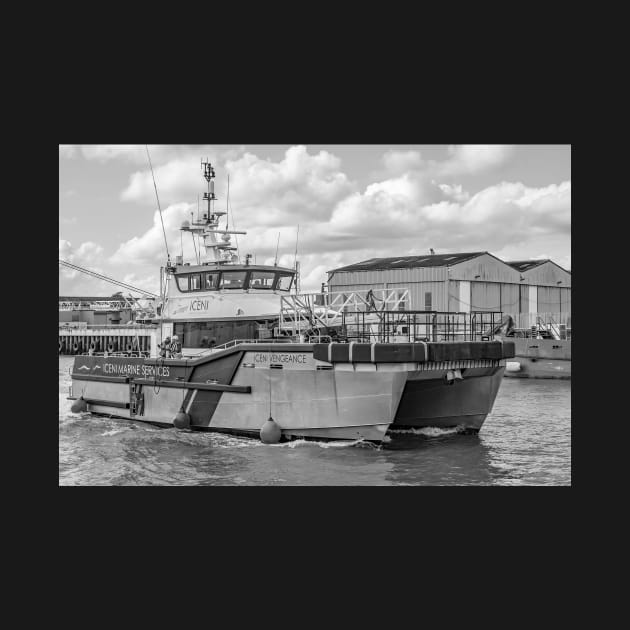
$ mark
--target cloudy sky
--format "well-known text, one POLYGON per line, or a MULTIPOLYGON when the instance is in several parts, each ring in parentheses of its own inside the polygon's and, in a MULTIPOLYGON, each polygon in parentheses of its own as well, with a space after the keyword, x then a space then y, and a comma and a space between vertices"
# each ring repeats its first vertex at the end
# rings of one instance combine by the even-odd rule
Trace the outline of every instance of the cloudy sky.
MULTIPOLYGON (((273 264, 277 239, 280 232, 279 265, 293 266, 297 225, 299 229, 298 257, 302 266, 302 290, 318 290, 329 269, 375 257, 424 254, 432 247, 436 253, 487 251, 503 259, 550 258, 570 270, 571 194, 571 153, 568 145, 149 145, 171 257, 183 250, 185 260, 195 258, 190 233, 180 237, 179 225, 197 211, 197 200, 207 186, 200 169, 200 157, 209 158, 216 170, 216 209, 225 209, 228 173, 230 177, 230 225, 249 234, 238 237, 239 254, 253 253, 258 263, 273 264)), ((145 145, 59 145, 59 258, 158 293, 160 267, 166 260, 164 241, 145 145)), ((59 266, 59 295, 110 295, 119 288, 59 266)))

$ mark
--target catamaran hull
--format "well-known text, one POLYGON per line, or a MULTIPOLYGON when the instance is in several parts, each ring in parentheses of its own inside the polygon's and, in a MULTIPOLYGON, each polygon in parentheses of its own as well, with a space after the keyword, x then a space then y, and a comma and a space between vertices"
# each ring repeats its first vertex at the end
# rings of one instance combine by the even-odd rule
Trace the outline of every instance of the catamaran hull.
POLYGON ((395 418, 391 430, 434 427, 441 428, 456 428, 463 432, 478 432, 492 408, 506 367, 500 366, 492 368, 475 368, 461 370, 463 380, 447 381, 444 376, 437 374, 430 376, 426 373, 416 375, 410 374, 395 418))
POLYGON ((246 343, 193 359, 171 360, 114 357, 76 356, 73 373, 72 399, 83 397, 88 411, 172 426, 178 413, 187 413, 190 428, 256 435, 270 415, 281 429, 284 440, 297 438, 382 441, 389 427, 459 427, 464 430, 478 431, 494 403, 505 367, 505 357, 513 357, 513 344, 470 342, 453 344, 314 344, 246 343))
POLYGON ((176 414, 182 410, 191 418, 190 428, 254 436, 258 436, 262 426, 270 415, 281 428, 283 439, 365 440, 381 442, 396 413, 405 384, 406 374, 399 371, 383 371, 368 374, 334 370, 332 365, 314 359, 311 344, 265 344, 255 351, 242 348, 188 361, 77 356, 73 376, 72 398, 84 397, 89 412, 143 421, 162 426, 173 426, 176 414))

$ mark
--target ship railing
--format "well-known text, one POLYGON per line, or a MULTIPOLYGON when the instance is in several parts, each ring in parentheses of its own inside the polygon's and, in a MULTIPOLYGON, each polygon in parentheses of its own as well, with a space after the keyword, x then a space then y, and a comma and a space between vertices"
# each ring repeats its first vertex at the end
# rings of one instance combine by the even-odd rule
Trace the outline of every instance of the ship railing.
POLYGON ((150 357, 150 351, 122 351, 108 352, 104 351, 102 352, 86 352, 78 353, 73 356, 87 356, 110 357, 133 357, 146 358, 150 357))
POLYGON ((282 330, 288 330, 297 335, 308 333, 311 329, 339 325, 346 313, 371 313, 378 318, 379 314, 388 311, 404 311, 409 307, 409 289, 398 287, 394 289, 370 289, 362 290, 315 293, 303 293, 285 296, 281 296, 280 320, 279 325, 282 330))
POLYGON ((343 313, 339 327, 328 327, 327 334, 332 334, 333 341, 361 342, 368 343, 376 342, 387 343, 430 341, 458 341, 491 340, 500 330, 505 321, 501 311, 454 312, 428 311, 381 311, 376 319, 372 313, 360 312, 343 313))
POLYGON ((185 356, 198 356, 224 350, 240 344, 247 344, 268 343, 278 341, 275 339, 234 339, 225 343, 208 348, 199 348, 197 353, 192 353, 188 348, 185 356))
POLYGON ((92 330, 99 329, 126 330, 130 330, 139 328, 144 329, 156 329, 158 325, 154 324, 137 323, 131 320, 129 323, 123 324, 88 324, 84 322, 59 322, 59 329, 68 330, 66 329, 92 330), (84 324, 79 326, 75 324, 84 324))
MULTIPOLYGON (((192 352, 188 347, 183 355, 184 357, 191 358, 202 356, 210 354, 243 344, 287 343, 299 343, 300 341, 299 336, 280 336, 282 337, 277 337, 262 339, 234 339, 222 344, 208 348, 198 348, 196 352, 192 352)), ((303 341, 307 342, 306 338, 303 335, 303 341)), ((322 335, 321 338, 323 339, 328 336, 322 335)), ((316 336, 312 336, 311 339, 317 338, 316 336)), ((309 342, 314 343, 314 341, 309 342)))

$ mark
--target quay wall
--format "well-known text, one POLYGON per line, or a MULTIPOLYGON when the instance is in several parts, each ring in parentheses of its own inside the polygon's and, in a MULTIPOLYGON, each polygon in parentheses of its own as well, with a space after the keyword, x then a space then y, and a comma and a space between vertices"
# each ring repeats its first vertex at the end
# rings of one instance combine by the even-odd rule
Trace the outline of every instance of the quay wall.
POLYGON ((153 326, 109 326, 111 327, 59 328, 59 354, 69 355, 84 354, 91 350, 96 353, 111 352, 139 352, 146 353, 152 357, 157 356, 157 327, 153 326))

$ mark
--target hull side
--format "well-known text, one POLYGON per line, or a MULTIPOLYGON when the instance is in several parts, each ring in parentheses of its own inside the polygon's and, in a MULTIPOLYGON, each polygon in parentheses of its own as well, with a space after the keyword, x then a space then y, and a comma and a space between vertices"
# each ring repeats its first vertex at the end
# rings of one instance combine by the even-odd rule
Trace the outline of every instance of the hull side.
MULTIPOLYGON (((401 371, 365 372, 307 369, 289 369, 277 370, 258 364, 256 368, 240 367, 231 383, 241 386, 251 386, 251 394, 223 393, 206 425, 210 428, 258 431, 263 422, 271 415, 287 436, 332 439, 352 439, 381 440, 394 417, 405 385, 406 373, 401 371)), ((254 357, 245 356, 244 363, 254 357)))
MULTIPOLYGON (((181 370, 172 365, 164 383, 138 380, 143 375, 142 364, 134 365, 133 372, 138 382, 142 383, 142 412, 132 411, 132 381, 116 376, 121 382, 105 382, 92 375, 86 377, 94 380, 81 380, 81 373, 76 371, 73 381, 74 397, 84 396, 88 403, 87 411, 172 427, 176 413, 182 409, 190 415, 192 429, 225 431, 256 436, 271 413, 287 438, 364 440, 381 441, 394 417, 405 386, 406 372, 385 370, 367 373, 334 369, 330 364, 323 366, 306 349, 285 351, 284 345, 281 352, 238 352, 194 366, 183 365, 181 370), (196 383, 217 383, 232 387, 232 392, 180 387, 174 378, 181 378, 182 385, 196 383), (274 360, 280 362, 272 368, 274 360)), ((91 357, 80 360, 94 372, 111 374, 112 368, 102 369, 114 360, 91 357)), ((113 362, 123 365, 125 360, 113 362)))
POLYGON ((505 368, 501 367, 461 370, 465 380, 447 384, 443 377, 437 378, 414 378, 412 374, 406 384, 398 410, 391 429, 434 427, 443 428, 459 428, 463 430, 479 431, 487 415, 491 411, 499 389, 505 368))

